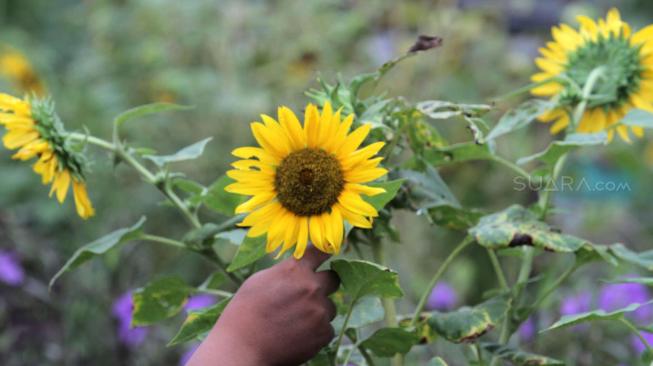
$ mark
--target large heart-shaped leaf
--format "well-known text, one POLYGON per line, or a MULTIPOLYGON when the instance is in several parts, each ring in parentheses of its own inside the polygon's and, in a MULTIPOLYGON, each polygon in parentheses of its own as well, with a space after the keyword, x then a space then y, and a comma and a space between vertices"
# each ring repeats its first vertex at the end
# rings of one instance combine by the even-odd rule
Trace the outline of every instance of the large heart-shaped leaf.
POLYGON ((603 132, 590 134, 580 133, 570 134, 563 140, 557 140, 553 142, 543 151, 539 153, 519 159, 516 163, 521 164, 526 164, 535 161, 541 161, 544 165, 543 170, 549 172, 563 154, 580 147, 603 145, 607 144, 607 133, 603 132))
POLYGON ((255 262, 266 255, 265 247, 266 237, 267 236, 263 235, 255 238, 246 237, 240 245, 235 255, 227 269, 227 271, 232 272, 245 267, 255 262))
POLYGON ((519 350, 511 347, 493 343, 481 343, 481 347, 486 351, 503 360, 507 361, 516 366, 563 366, 566 364, 559 360, 519 350))
POLYGON ((191 160, 199 158, 203 153, 206 146, 212 139, 212 137, 209 137, 198 142, 183 148, 177 152, 171 155, 145 155, 144 158, 148 159, 161 168, 167 164, 175 162, 191 160))
POLYGON ((473 307, 464 307, 454 311, 445 313, 439 312, 432 312, 428 322, 437 333, 449 341, 457 343, 469 341, 472 341, 494 328, 505 315, 508 309, 510 302, 509 297, 502 295, 493 298, 473 307))
POLYGON ((419 341, 419 337, 415 331, 411 331, 401 328, 383 328, 378 330, 360 344, 362 347, 370 350, 380 357, 391 357, 398 353, 403 354, 409 352, 413 345, 417 344, 419 341))
POLYGON ((49 287, 51 288, 59 277, 65 273, 78 267, 96 256, 102 255, 122 243, 136 239, 142 234, 142 228, 146 220, 144 216, 139 221, 131 227, 117 230, 98 239, 78 249, 57 273, 50 279, 49 287))
POLYGON ((203 340, 208 332, 210 331, 228 304, 231 298, 222 300, 222 301, 210 307, 195 311, 191 311, 183 323, 179 331, 169 343, 168 346, 171 346, 192 341, 196 341, 203 340))
POLYGON ((353 303, 365 296, 376 296, 386 298, 395 298, 403 296, 403 292, 399 285, 397 273, 387 268, 371 262, 359 260, 338 259, 331 262, 331 269, 337 272, 340 278, 345 293, 351 297, 353 303))
POLYGON ((545 223, 538 220, 537 215, 519 205, 514 205, 504 210, 481 218, 478 224, 468 231, 479 244, 490 249, 498 249, 524 245, 528 245, 556 252, 575 252, 588 242, 573 236, 559 233, 554 231, 545 223))
POLYGON ((176 276, 167 276, 154 281, 142 288, 135 290, 132 296, 134 307, 132 321, 132 326, 141 326, 150 325, 178 314, 182 309, 193 289, 185 283, 182 279, 176 276))

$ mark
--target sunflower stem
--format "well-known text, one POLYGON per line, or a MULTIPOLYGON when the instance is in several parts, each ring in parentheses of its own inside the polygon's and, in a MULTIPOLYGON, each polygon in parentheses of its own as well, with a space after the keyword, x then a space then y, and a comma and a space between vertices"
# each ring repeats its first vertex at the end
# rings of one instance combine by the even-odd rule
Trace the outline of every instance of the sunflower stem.
POLYGON ((419 319, 420 315, 424 308, 430 294, 445 271, 451 263, 467 246, 473 242, 473 238, 470 236, 466 236, 458 245, 449 255, 442 264, 438 270, 433 276, 430 281, 427 287, 423 293, 415 309, 411 322, 411 326, 415 326, 419 319))
POLYGON ((491 249, 487 249, 487 252, 498 280, 500 287, 504 290, 510 290, 504 273, 499 260, 495 252, 491 249))
POLYGON ((644 345, 649 353, 653 352, 653 349, 651 345, 631 321, 625 318, 621 318, 620 321, 630 330, 637 336, 644 345))
POLYGON ((355 302, 351 301, 353 302, 350 304, 343 322, 342 327, 339 332, 338 336, 334 345, 334 354, 333 361, 334 359, 334 364, 337 364, 337 357, 339 349, 349 321, 353 312, 354 306, 355 306, 355 302))

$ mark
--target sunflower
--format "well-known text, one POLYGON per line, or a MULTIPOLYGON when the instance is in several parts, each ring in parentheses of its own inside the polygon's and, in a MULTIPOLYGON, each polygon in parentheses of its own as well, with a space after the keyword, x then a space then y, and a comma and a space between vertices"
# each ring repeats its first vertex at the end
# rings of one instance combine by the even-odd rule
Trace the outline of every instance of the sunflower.
POLYGON ((0 94, 0 124, 8 130, 2 140, 6 148, 18 151, 13 155, 14 159, 25 161, 38 158, 32 169, 41 176, 43 185, 51 183, 50 197, 54 194, 59 202, 63 204, 72 183, 74 199, 78 215, 84 219, 93 216, 95 212, 88 195, 83 174, 84 161, 82 156, 75 152, 64 138, 65 132, 60 121, 54 112, 52 103, 46 100, 34 99, 21 99, 5 94, 0 94))
POLYGON ((615 132, 625 141, 630 141, 629 131, 638 137, 643 137, 644 129, 638 126, 627 126, 619 123, 629 110, 635 108, 653 112, 653 24, 633 34, 629 25, 622 21, 618 10, 613 8, 607 14, 606 18, 595 21, 585 16, 578 16, 579 29, 575 29, 566 24, 551 28, 553 41, 547 43, 547 47, 539 49, 542 56, 536 60, 536 64, 542 71, 532 76, 532 80, 540 85, 531 90, 535 96, 551 96, 557 98, 557 107, 540 116, 540 120, 546 122, 554 121, 550 131, 555 134, 567 128, 570 124, 570 110, 583 100, 580 91, 586 83, 592 71, 603 66, 606 71, 601 74, 594 87, 586 108, 577 126, 570 126, 580 133, 594 133, 606 130, 610 141, 615 132))
POLYGON ((236 213, 249 213, 239 226, 250 227, 247 236, 256 237, 267 234, 267 253, 281 248, 280 255, 295 245, 294 256, 301 259, 310 240, 316 248, 327 253, 339 253, 344 235, 344 221, 355 227, 372 228, 372 218, 378 216, 377 210, 360 196, 374 196, 386 190, 363 184, 384 176, 388 171, 378 166, 383 158, 375 156, 385 144, 381 141, 358 149, 372 128, 370 124, 364 124, 349 133, 355 116, 349 115, 341 120, 341 110, 333 111, 331 105, 327 102, 320 113, 315 105, 310 104, 306 107, 303 127, 294 113, 287 107, 278 107, 278 121, 267 115, 261 115, 262 121, 250 124, 253 134, 260 147, 241 147, 234 150, 233 155, 242 159, 231 164, 235 169, 228 171, 227 175, 236 181, 225 188, 229 192, 253 197, 236 208, 236 213))
POLYGON ((40 95, 45 91, 42 83, 28 59, 21 52, 9 47, 3 47, 0 53, 0 74, 15 83, 22 91, 34 93, 40 95))

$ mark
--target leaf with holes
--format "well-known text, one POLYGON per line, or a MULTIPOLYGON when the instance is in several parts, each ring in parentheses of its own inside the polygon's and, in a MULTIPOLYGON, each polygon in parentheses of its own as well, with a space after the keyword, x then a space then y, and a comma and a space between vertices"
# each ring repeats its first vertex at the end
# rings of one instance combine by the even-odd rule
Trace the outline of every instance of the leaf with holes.
POLYGON ((538 220, 537 215, 519 205, 514 205, 504 210, 481 218, 478 224, 470 229, 469 232, 479 244, 490 249, 499 249, 524 245, 534 246, 546 250, 556 252, 576 252, 588 242, 582 239, 553 231, 547 224, 538 220))
POLYGON ((192 341, 202 341, 212 328, 228 304, 231 299, 225 299, 220 302, 210 307, 195 311, 191 311, 183 323, 179 331, 169 343, 168 346, 171 346, 192 341))
POLYGON ((98 239, 84 246, 77 250, 58 272, 54 275, 50 281, 49 286, 51 288, 59 277, 66 272, 76 268, 95 257, 106 253, 117 246, 125 242, 139 238, 142 233, 142 228, 146 220, 146 217, 141 217, 139 221, 131 227, 117 230, 98 239))
POLYGON ((432 312, 428 322, 436 333, 450 341, 457 343, 472 341, 494 328, 505 315, 508 309, 510 302, 509 297, 502 295, 493 298, 473 307, 466 307, 450 312, 445 313, 437 312, 432 312))
POLYGON ((380 357, 391 357, 397 354, 404 354, 410 351, 413 345, 417 344, 419 341, 419 336, 413 331, 409 331, 402 328, 383 328, 378 330, 360 344, 362 347, 370 350, 380 357))
POLYGON ((141 326, 150 325, 178 314, 183 308, 193 290, 180 278, 176 276, 168 276, 156 280, 150 283, 145 287, 135 290, 132 296, 134 307, 132 321, 132 326, 141 326))

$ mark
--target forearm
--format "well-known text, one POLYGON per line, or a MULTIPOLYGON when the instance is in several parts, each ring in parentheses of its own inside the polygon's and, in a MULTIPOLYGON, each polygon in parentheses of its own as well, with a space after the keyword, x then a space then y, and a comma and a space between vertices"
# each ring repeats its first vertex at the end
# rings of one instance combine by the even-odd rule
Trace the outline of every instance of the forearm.
POLYGON ((226 330, 222 331, 218 324, 210 333, 194 354, 186 366, 267 366, 268 364, 258 352, 259 351, 249 346, 243 341, 226 330))

